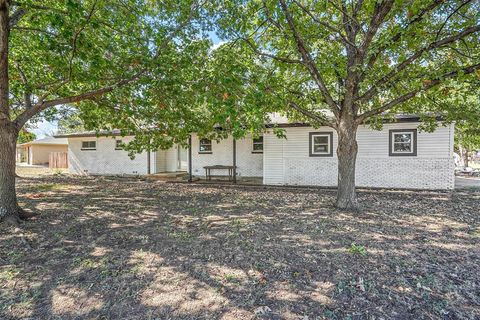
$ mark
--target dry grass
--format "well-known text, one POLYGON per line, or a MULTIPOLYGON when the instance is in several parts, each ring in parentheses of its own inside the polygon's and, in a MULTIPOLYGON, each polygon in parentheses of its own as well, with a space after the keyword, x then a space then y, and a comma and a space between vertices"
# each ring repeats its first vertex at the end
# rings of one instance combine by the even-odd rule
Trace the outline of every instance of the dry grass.
POLYGON ((363 192, 359 196, 364 209, 361 214, 337 211, 332 205, 335 193, 327 191, 153 183, 132 179, 56 176, 27 177, 19 181, 20 200, 26 207, 42 213, 16 231, 0 225, 0 319, 66 319, 73 318, 118 319, 350 319, 478 319, 480 312, 479 191, 465 191, 453 193, 431 192, 363 192))

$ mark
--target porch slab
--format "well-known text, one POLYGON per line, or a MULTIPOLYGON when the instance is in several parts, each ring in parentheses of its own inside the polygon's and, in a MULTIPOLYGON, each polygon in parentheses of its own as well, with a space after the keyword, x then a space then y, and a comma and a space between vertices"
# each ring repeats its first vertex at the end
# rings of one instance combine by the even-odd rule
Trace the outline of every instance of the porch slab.
POLYGON ((180 171, 182 172, 166 172, 151 174, 147 176, 147 180, 160 181, 178 181, 188 179, 188 173, 186 172, 180 171))
MULTIPOLYGON (((224 176, 213 176, 211 180, 206 180, 205 177, 200 177, 202 178, 197 177, 196 183, 209 184, 234 184, 233 181, 229 180, 228 176, 222 177, 224 176)), ((236 182, 236 184, 245 185, 262 185, 263 183, 263 177, 237 177, 236 182)))

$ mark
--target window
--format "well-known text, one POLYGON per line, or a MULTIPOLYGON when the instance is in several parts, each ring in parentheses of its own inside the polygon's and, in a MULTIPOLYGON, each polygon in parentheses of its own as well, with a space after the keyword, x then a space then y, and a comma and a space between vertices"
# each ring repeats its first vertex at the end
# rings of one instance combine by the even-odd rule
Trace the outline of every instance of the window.
POLYGON ((207 153, 212 153, 212 143, 210 139, 208 139, 202 138, 204 139, 200 139, 199 148, 199 153, 204 153, 209 154, 207 153))
POLYGON ((389 141, 389 156, 416 156, 417 152, 417 129, 397 129, 395 130, 390 130, 389 133, 390 134, 389 141))
POLYGON ((314 132, 310 134, 310 147, 309 145, 310 151, 310 156, 313 157, 317 156, 318 157, 333 157, 333 132, 314 132))
POLYGON ((115 149, 116 150, 123 150, 122 144, 122 140, 116 140, 115 149))
POLYGON ((82 141, 82 146, 81 150, 96 150, 96 141, 82 141))
POLYGON ((263 153, 263 135, 262 137, 254 138, 253 141, 253 149, 252 153, 263 153))

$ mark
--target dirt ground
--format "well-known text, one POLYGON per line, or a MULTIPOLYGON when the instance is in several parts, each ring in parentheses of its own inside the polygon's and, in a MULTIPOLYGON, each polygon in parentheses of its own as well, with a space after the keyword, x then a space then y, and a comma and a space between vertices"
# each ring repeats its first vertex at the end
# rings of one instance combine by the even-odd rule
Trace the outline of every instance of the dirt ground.
POLYGON ((132 178, 71 177, 58 173, 52 175, 28 175, 19 181, 18 190, 22 205, 41 214, 17 229, 0 224, 0 319, 320 319, 480 319, 480 190, 460 190, 453 192, 413 192, 363 191, 358 194, 363 208, 361 213, 340 212, 333 207, 334 192, 324 190, 196 185, 150 182, 132 178))

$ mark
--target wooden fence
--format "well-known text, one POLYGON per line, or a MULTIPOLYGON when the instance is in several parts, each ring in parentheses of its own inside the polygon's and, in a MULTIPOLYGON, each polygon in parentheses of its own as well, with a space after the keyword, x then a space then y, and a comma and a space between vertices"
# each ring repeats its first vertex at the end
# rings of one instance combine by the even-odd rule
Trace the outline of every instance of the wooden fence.
POLYGON ((68 168, 68 153, 66 152, 51 152, 49 155, 49 168, 68 168))

